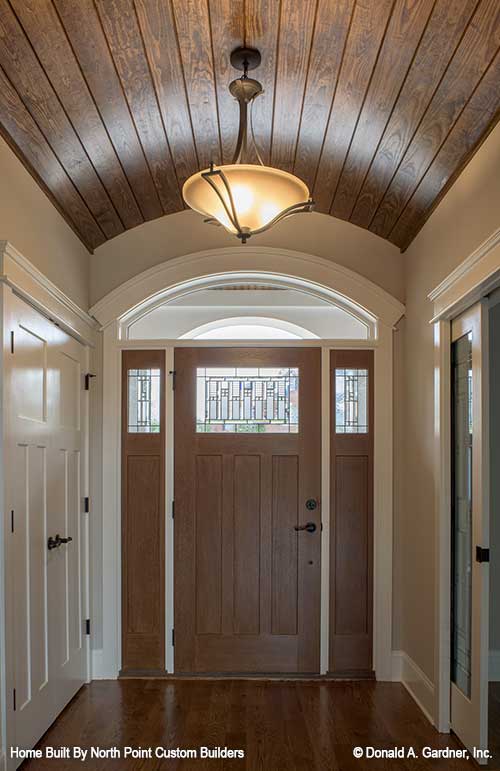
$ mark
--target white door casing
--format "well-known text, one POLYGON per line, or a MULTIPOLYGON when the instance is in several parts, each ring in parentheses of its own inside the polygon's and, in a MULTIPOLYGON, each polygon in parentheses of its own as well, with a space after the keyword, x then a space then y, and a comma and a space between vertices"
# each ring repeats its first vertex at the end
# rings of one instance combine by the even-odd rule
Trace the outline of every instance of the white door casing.
MULTIPOLYGON (((451 436, 450 415, 451 401, 450 378, 451 336, 451 320, 482 298, 486 297, 500 286, 500 228, 495 231, 429 293, 428 298, 433 305, 434 315, 430 322, 434 325, 435 376, 434 401, 435 421, 435 458, 436 480, 435 490, 436 512, 436 569, 437 581, 436 585, 435 664, 435 696, 434 723, 440 732, 450 732, 450 596, 451 506, 450 485, 451 463, 451 436)), ((488 646, 488 641, 481 640, 481 647, 488 646)))
MULTIPOLYGON (((488 384, 488 317, 487 302, 481 301, 452 321, 451 338, 452 343, 466 335, 471 334, 472 358, 472 484, 471 580, 470 694, 466 695, 458 685, 451 681, 450 725, 453 730, 469 750, 476 748, 485 751, 487 747, 488 733, 488 665, 489 641, 489 566, 487 562, 479 562, 476 557, 476 547, 489 548, 489 455, 488 384)), ((486 759, 482 758, 477 762, 486 763, 486 759)))
MULTIPOLYGON (((8 346, 4 346, 4 403, 5 527, 4 532, 5 566, 7 732, 8 745, 31 748, 87 678, 88 639, 85 635, 87 527, 83 504, 87 470, 86 452, 87 402, 84 392, 84 376, 87 369, 88 349, 4 287, 4 328, 8 346), (73 540, 49 551, 47 547, 47 538, 58 534, 73 540)), ((11 761, 8 767, 15 768, 19 762, 11 761)))

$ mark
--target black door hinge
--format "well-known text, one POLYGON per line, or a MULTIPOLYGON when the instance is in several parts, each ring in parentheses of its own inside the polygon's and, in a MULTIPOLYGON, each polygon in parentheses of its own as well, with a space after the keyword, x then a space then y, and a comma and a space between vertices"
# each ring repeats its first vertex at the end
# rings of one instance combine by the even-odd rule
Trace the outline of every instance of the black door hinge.
POLYGON ((86 373, 85 376, 85 390, 88 391, 89 391, 90 385, 90 379, 96 377, 96 375, 92 373, 86 373))
POLYGON ((13 329, 10 333, 10 344, 11 352, 13 355, 14 351, 14 332, 13 329))
POLYGON ((175 500, 172 500, 171 508, 171 512, 172 518, 173 520, 175 516, 175 500))
POLYGON ((176 386, 176 370, 170 370, 168 374, 172 376, 172 390, 175 390, 176 386))
POLYGON ((489 563, 490 559, 489 548, 484 548, 476 545, 476 561, 479 563, 489 563))
POLYGON ((175 646, 175 631, 176 630, 172 629, 172 646, 175 646))
POLYGON ((16 690, 14 687, 13 692, 13 711, 16 711, 16 690))
POLYGON ((14 519, 15 515, 14 514, 14 510, 11 510, 11 533, 14 533, 14 519))
POLYGON ((85 624, 85 633, 86 635, 90 635, 90 619, 86 619, 85 624))
POLYGON ((84 498, 84 513, 89 513, 90 507, 89 497, 87 496, 85 497, 84 498))

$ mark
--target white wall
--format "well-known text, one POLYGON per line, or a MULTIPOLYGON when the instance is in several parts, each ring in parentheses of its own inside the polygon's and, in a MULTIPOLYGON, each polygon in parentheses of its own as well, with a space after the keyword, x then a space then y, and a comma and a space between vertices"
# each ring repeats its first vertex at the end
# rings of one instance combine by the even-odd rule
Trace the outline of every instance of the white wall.
MULTIPOLYGON (((235 237, 227 233, 224 229, 205 224, 201 216, 191 211, 184 211, 146 223, 120 235, 97 248, 91 259, 91 305, 96 302, 111 290, 144 270, 172 258, 205 250, 233 246, 236 242, 235 237)), ((366 230, 324 214, 313 213, 297 215, 283 222, 267 233, 252 238, 250 243, 256 246, 268 246, 294 250, 326 258, 361 274, 401 300, 404 294, 404 260, 395 246, 366 230)))
POLYGON ((426 294, 431 290, 500 226, 500 123, 487 139, 437 208, 405 254, 406 315, 404 337, 404 420, 399 425, 396 454, 402 453, 404 464, 399 473, 403 475, 402 486, 397 493, 398 543, 396 548, 401 594, 400 646, 430 679, 434 678, 435 566, 434 435, 434 362, 433 329, 429 323, 433 310, 426 294))
POLYGON ((90 273, 89 252, 2 138, 0 138, 0 240, 8 240, 45 275, 82 308, 86 310, 89 306, 89 279, 90 273))

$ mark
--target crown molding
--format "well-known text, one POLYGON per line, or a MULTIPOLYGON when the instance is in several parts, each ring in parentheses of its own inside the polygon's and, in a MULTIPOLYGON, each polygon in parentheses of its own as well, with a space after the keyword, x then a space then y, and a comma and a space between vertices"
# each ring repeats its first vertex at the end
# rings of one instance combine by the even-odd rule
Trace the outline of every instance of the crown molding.
POLYGON ((94 345, 95 336, 98 326, 96 320, 80 307, 51 281, 8 241, 0 241, 0 282, 6 284, 18 295, 50 319, 57 322, 59 326, 81 342, 88 345, 94 345))
POLYGON ((434 313, 433 322, 439 319, 445 319, 460 312, 467 306, 479 299, 493 289, 498 283, 500 279, 500 226, 476 249, 464 260, 442 281, 428 294, 428 298, 434 305, 434 313))

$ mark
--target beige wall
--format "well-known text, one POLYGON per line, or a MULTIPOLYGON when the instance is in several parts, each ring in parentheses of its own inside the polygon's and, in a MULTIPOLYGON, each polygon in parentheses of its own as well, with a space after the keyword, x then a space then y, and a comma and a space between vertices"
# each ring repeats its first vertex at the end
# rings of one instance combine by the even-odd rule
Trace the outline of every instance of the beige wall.
POLYGON ((398 543, 396 549, 401 587, 400 647, 433 679, 435 588, 435 527, 433 437, 433 330, 429 322, 432 316, 432 306, 426 295, 458 264, 462 261, 500 225, 500 124, 485 142, 433 214, 404 256, 406 297, 404 384, 405 415, 404 424, 399 426, 398 446, 404 457, 403 486, 397 495, 398 543))
MULTIPOLYGON (((146 223, 111 240, 97 249, 91 259, 91 300, 92 304, 123 282, 144 270, 172 258, 199 251, 234 245, 236 239, 222 229, 203 223, 201 216, 191 211, 184 211, 146 223)), ((323 214, 314 213, 295 216, 266 233, 251 240, 255 246, 269 246, 295 250, 317 255, 347 267, 365 276, 384 288, 399 299, 403 298, 403 259, 396 247, 365 230, 323 214)))
POLYGON ((7 240, 63 291, 85 310, 89 305, 89 275, 90 271, 89 254, 87 250, 2 138, 0 138, 0 240, 7 240))

